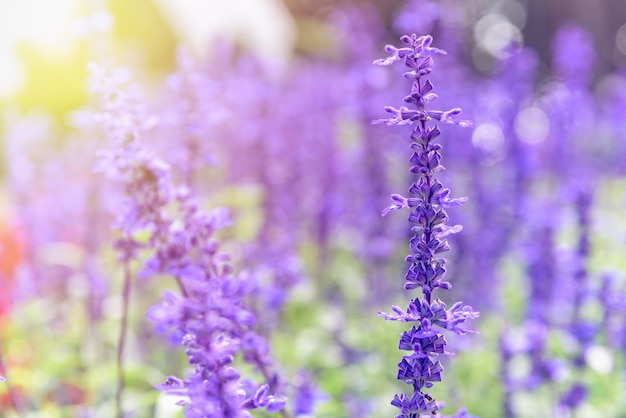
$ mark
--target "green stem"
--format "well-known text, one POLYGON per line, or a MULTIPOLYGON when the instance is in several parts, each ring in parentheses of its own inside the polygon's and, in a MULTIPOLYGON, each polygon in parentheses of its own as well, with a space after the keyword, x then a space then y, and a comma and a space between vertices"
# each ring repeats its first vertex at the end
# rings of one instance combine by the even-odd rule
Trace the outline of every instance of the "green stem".
POLYGON ((126 336, 128 325, 128 315, 130 298, 131 284, 131 273, 129 263, 129 261, 124 261, 124 279, 122 295, 122 314, 119 341, 117 349, 117 369, 118 381, 115 399, 116 409, 118 418, 122 418, 123 416, 122 397, 124 389, 124 374, 123 355, 126 342, 126 336))

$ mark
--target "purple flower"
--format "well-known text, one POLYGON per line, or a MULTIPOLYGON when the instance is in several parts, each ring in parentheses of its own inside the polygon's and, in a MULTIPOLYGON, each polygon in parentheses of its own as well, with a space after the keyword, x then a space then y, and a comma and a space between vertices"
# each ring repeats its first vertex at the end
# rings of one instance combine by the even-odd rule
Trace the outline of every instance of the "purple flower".
POLYGON ((553 55, 553 64, 555 73, 562 78, 570 82, 581 85, 588 83, 593 73, 593 68, 596 58, 596 49, 592 35, 585 30, 574 23, 570 22, 560 28, 553 41, 552 49, 553 55))
POLYGON ((284 406, 285 398, 269 394, 270 386, 273 391, 278 386, 277 377, 269 372, 271 364, 268 343, 254 331, 257 320, 245 303, 246 298, 255 288, 248 284, 247 275, 233 275, 228 263, 229 257, 221 253, 212 235, 229 222, 223 211, 219 210, 208 213, 200 212, 188 193, 181 193, 177 199, 182 219, 176 228, 170 228, 152 236, 154 253, 150 260, 150 269, 162 274, 168 274, 176 278, 181 290, 181 296, 169 291, 164 296, 163 301, 149 310, 148 316, 155 324, 156 330, 167 335, 171 341, 181 344, 193 370, 189 377, 182 379, 168 378, 165 384, 157 385, 158 389, 179 394, 186 391, 188 400, 184 413, 186 417, 248 417, 247 409, 264 408, 270 412, 279 411, 284 406), (254 396, 248 398, 238 371, 234 367, 234 358, 241 354, 243 360, 253 365, 262 375, 266 383, 258 388, 254 396))
POLYGON ((436 412, 439 408, 436 402, 428 395, 424 395, 419 392, 415 392, 410 398, 405 394, 395 395, 394 398, 391 402, 392 405, 400 409, 401 413, 394 418, 411 418, 418 417, 422 414, 427 414, 436 412))
POLYGON ((184 415, 190 418, 242 418, 251 416, 246 409, 262 407, 271 412, 282 410, 285 399, 275 395, 269 395, 267 391, 278 389, 278 377, 270 371, 271 362, 268 343, 255 332, 256 318, 245 302, 255 288, 249 284, 246 276, 233 274, 228 255, 221 252, 214 233, 231 223, 224 209, 203 212, 199 209, 188 186, 174 186, 170 166, 147 149, 142 140, 143 126, 136 122, 131 100, 124 100, 124 92, 109 85, 105 76, 100 74, 104 82, 100 89, 122 102, 116 105, 105 102, 102 117, 112 141, 111 149, 101 152, 100 167, 121 183, 126 197, 123 208, 119 213, 113 225, 122 232, 115 246, 126 267, 125 284, 130 280, 129 260, 140 260, 140 249, 151 252, 138 276, 145 278, 158 274, 170 276, 177 282, 180 294, 167 291, 162 302, 150 309, 147 316, 154 322, 157 331, 168 336, 170 341, 182 345, 192 370, 187 378, 168 377, 164 383, 156 386, 160 390, 186 396, 184 415), (252 403, 246 401, 247 395, 239 373, 234 366, 234 359, 239 355, 253 366, 266 382, 257 389, 252 403), (137 240, 137 232, 147 233, 148 239, 137 240))
POLYGON ((277 412, 283 409, 286 402, 286 398, 279 396, 269 395, 269 385, 266 384, 259 387, 253 396, 242 403, 242 408, 249 409, 263 408, 270 412, 277 412))
POLYGON ((461 335, 476 331, 462 326, 466 320, 478 318, 479 313, 457 301, 449 310, 439 298, 433 299, 432 294, 437 288, 450 289, 452 284, 444 280, 446 259, 440 255, 449 250, 448 242, 443 238, 462 229, 460 225, 448 226, 446 209, 462 204, 466 198, 449 198, 450 192, 434 176, 445 168, 441 164, 441 145, 434 142, 441 133, 437 126, 428 126, 429 122, 436 121, 470 127, 472 122, 455 119, 461 110, 457 108, 445 111, 427 110, 426 106, 436 99, 431 82, 422 79, 433 71, 434 64, 433 55, 446 53, 438 48, 431 47, 432 37, 412 35, 400 38, 406 46, 399 48, 389 45, 385 48, 391 56, 374 62, 379 65, 389 65, 402 60, 410 71, 404 73, 404 77, 412 80, 411 93, 403 99, 412 107, 384 107, 394 117, 373 121, 389 125, 412 125, 410 171, 417 177, 409 188, 410 198, 396 194, 392 195, 393 204, 383 210, 383 215, 402 209, 411 210, 408 219, 414 234, 409 243, 410 254, 405 258, 410 265, 405 276, 405 290, 421 289, 422 298, 413 298, 405 311, 396 306, 392 306, 393 314, 379 313, 384 319, 416 323, 409 331, 403 333, 399 342, 399 349, 412 352, 398 363, 397 378, 413 387, 413 395, 396 395, 391 403, 401 411, 397 418, 419 417, 423 414, 434 415, 441 406, 425 390, 442 380, 443 367, 435 357, 450 354, 445 349, 446 341, 440 330, 445 329, 461 335))
POLYGON ((433 38, 429 35, 418 37, 414 34, 410 36, 405 35, 400 38, 403 43, 411 45, 408 47, 397 48, 392 45, 386 45, 385 50, 390 53, 389 57, 375 60, 373 63, 377 65, 387 66, 399 61, 404 61, 405 65, 412 69, 417 73, 427 68, 432 68, 433 64, 433 60, 430 56, 436 54, 447 54, 443 50, 436 48, 430 46, 432 42, 433 38), (424 59, 420 61, 423 57, 424 59))
POLYGON ((293 411, 295 416, 299 416, 303 415, 307 416, 313 414, 318 403, 326 399, 326 395, 317 387, 313 377, 305 370, 299 370, 293 383, 295 391, 293 402, 293 411))
POLYGON ((474 311, 472 307, 463 305, 462 302, 456 302, 448 311, 444 302, 438 299, 429 304, 426 300, 413 299, 408 306, 406 312, 396 306, 391 307, 396 315, 379 312, 378 315, 387 320, 394 320, 402 322, 419 322, 421 331, 424 335, 431 332, 431 325, 436 325, 444 329, 450 330, 459 335, 463 335, 476 331, 471 328, 463 328, 458 326, 469 319, 475 319, 479 317, 479 313, 474 311))
POLYGON ((580 383, 574 383, 570 388, 562 397, 560 401, 561 405, 565 406, 571 410, 576 408, 583 402, 584 402, 588 395, 588 389, 584 384, 580 383))

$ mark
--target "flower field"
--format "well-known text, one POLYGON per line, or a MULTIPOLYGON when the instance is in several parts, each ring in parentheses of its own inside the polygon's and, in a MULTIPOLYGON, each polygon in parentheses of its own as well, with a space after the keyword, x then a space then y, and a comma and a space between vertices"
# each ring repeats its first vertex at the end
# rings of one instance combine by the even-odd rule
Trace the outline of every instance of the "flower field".
POLYGON ((221 34, 189 39, 193 22, 217 25, 222 17, 204 17, 198 8, 182 20, 174 19, 185 3, 89 1, 72 8, 72 55, 46 55, 27 42, 16 44, 27 75, 18 90, 0 97, 0 418, 209 418, 278 417, 363 418, 626 418, 626 3, 599 2, 608 16, 598 24, 585 19, 585 6, 564 6, 560 1, 485 0, 321 1, 316 6, 300 0, 238 2, 221 34), (288 28, 271 50, 262 42, 280 28, 288 28), (279 9, 283 20, 271 20, 260 12, 279 9))

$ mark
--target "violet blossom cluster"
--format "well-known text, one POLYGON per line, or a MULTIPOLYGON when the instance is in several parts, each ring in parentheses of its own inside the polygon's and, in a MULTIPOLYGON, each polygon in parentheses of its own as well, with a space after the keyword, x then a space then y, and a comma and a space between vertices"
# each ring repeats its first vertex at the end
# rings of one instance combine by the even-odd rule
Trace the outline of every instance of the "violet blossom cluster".
POLYGON ((172 225, 169 233, 157 248, 157 252, 149 261, 148 269, 156 273, 165 273, 177 278, 182 295, 167 291, 162 302, 151 309, 148 314, 158 331, 181 343, 190 363, 195 369, 185 381, 171 376, 157 388, 173 393, 187 396, 185 417, 249 417, 247 410, 262 407, 271 412, 280 411, 286 402, 284 398, 272 395, 267 391, 277 389, 279 382, 278 376, 270 371, 272 364, 268 343, 255 331, 256 319, 252 312, 246 305, 246 298, 251 294, 250 278, 244 273, 235 276, 228 262, 228 256, 220 252, 218 243, 212 235, 230 222, 222 209, 204 214, 186 192, 177 197, 185 216, 181 223, 172 225), (231 366, 236 355, 242 355, 244 360, 253 365, 266 382, 250 392, 248 382, 240 381, 239 373, 231 366))
POLYGON ((391 54, 387 58, 376 60, 375 64, 387 66, 401 60, 409 69, 403 76, 412 80, 411 92, 403 100, 413 107, 385 108, 394 117, 373 121, 390 125, 412 124, 410 172, 415 174, 415 180, 409 188, 410 198, 392 194, 393 203, 383 211, 383 215, 402 208, 411 209, 408 219, 414 234, 409 243, 410 254, 405 259, 411 265, 406 273, 404 289, 409 290, 420 288, 422 295, 411 300, 406 310, 393 306, 393 314, 379 313, 385 319, 413 323, 412 329, 402 333, 399 343, 399 349, 410 352, 398 364, 398 379, 412 386, 413 394, 396 394, 391 403, 401 411, 395 418, 422 418, 434 416, 442 406, 426 391, 442 379, 443 368, 437 356, 450 354, 446 349, 447 341, 440 330, 448 330, 460 335, 476 331, 464 326, 465 321, 479 317, 479 313, 461 302, 456 302, 449 310, 441 299, 432 297, 437 288, 450 289, 452 285, 444 280, 446 259, 439 255, 451 249, 445 237, 462 229, 461 225, 447 226, 448 216, 445 209, 462 204, 467 198, 450 198, 450 191, 436 178, 436 174, 444 169, 441 163, 441 145, 434 141, 441 133, 437 126, 428 124, 433 120, 465 127, 471 126, 471 122, 454 119, 462 111, 457 108, 445 111, 427 109, 428 104, 438 97, 433 91, 433 84, 425 78, 432 72, 434 64, 433 56, 446 52, 431 46, 433 37, 412 35, 400 38, 405 45, 399 49, 388 44, 385 49, 391 54))
MULTIPOLYGON (((234 274, 227 255, 221 252, 214 234, 231 223, 225 209, 216 209, 208 213, 202 211, 186 185, 174 186, 169 164, 152 153, 144 143, 142 137, 151 127, 137 122, 151 118, 138 117, 138 108, 132 99, 121 90, 102 68, 94 66, 95 90, 103 96, 104 102, 100 116, 113 143, 109 149, 101 152, 100 167, 120 182, 124 189, 124 204, 113 225, 122 233, 114 244, 127 273, 130 261, 141 261, 142 266, 136 275, 141 279, 163 274, 176 279, 179 292, 168 291, 161 302, 149 310, 148 316, 159 333, 167 335, 171 341, 183 346, 192 371, 186 379, 171 376, 155 388, 183 397, 177 404, 186 407, 183 414, 190 418, 232 418, 249 417, 249 409, 264 408, 270 413, 283 410, 286 398, 272 394, 280 386, 278 376, 270 370, 272 365, 268 343, 255 331, 256 317, 246 305, 246 299, 254 288, 245 272, 238 275, 234 274), (264 383, 259 386, 241 378, 233 363, 239 355, 263 377, 264 383), (142 262, 143 251, 152 255, 142 262)), ((128 299, 128 286, 125 281, 124 300, 128 299)))

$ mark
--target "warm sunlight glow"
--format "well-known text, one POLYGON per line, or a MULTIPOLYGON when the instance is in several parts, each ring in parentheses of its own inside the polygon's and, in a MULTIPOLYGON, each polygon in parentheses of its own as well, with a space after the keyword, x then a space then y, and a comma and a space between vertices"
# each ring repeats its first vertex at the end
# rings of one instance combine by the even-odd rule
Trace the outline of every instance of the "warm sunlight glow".
POLYGON ((195 0, 155 0, 157 4, 179 38, 188 43, 195 50, 200 53, 205 52, 210 40, 218 36, 222 36, 239 39, 256 51, 261 51, 265 57, 274 58, 285 58, 290 54, 295 30, 292 18, 282 4, 276 0, 255 0, 205 1, 199 2, 195 0))
POLYGON ((21 89, 25 80, 25 71, 20 60, 19 48, 21 44, 27 44, 35 47, 50 56, 64 56, 72 49, 74 37, 72 32, 73 14, 76 10, 77 0, 22 0, 18 1, 0 0, 0 29, 0 82, 0 97, 12 95, 21 89))

